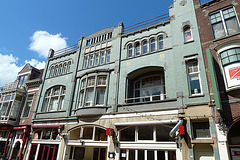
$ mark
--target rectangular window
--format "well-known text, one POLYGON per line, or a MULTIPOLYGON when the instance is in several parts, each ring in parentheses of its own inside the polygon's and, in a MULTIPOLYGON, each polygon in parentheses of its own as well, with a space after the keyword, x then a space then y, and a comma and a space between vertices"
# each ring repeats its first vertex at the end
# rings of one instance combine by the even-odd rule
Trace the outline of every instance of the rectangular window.
POLYGON ((33 95, 28 95, 26 104, 25 105, 25 106, 22 117, 28 117, 29 115, 33 100, 33 95))
POLYGON ((100 58, 100 64, 104 64, 105 62, 105 53, 106 52, 102 51, 100 53, 101 58, 100 56, 101 60, 100 58))
POLYGON ((188 62, 187 63, 187 68, 188 78, 190 91, 190 95, 201 94, 200 78, 198 66, 198 64, 197 60, 193 60, 188 62))
POLYGON ((193 127, 193 132, 194 138, 209 138, 211 137, 210 132, 209 123, 208 121, 206 122, 194 122, 192 123, 193 127))
POLYGON ((94 64, 95 66, 99 65, 99 53, 96 53, 95 56, 95 60, 94 64))
POLYGON ((88 55, 84 56, 83 68, 87 68, 88 64, 88 56, 86 56, 88 55))
POLYGON ((26 80, 27 80, 28 75, 22 75, 24 76, 20 76, 19 79, 18 88, 20 88, 24 85, 26 80))
POLYGON ((88 67, 92 67, 93 66, 93 62, 94 58, 93 60, 93 54, 89 56, 89 63, 88 67))
POLYGON ((235 11, 233 7, 229 8, 220 10, 209 16, 211 25, 212 26, 213 36, 214 34, 214 39, 216 39, 230 35, 240 32, 240 28, 239 23, 236 16, 235 11))
POLYGON ((110 62, 110 58, 111 52, 110 50, 107 50, 107 59, 106 60, 108 64, 110 62))

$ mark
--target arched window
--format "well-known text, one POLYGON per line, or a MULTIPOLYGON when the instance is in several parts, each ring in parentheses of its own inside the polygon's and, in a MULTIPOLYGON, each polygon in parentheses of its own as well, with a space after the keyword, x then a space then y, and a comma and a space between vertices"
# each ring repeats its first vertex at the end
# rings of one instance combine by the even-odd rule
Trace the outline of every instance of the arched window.
POLYGON ((66 62, 63 64, 63 68, 62 73, 65 74, 67 70, 67 63, 66 62))
POLYGON ((192 33, 190 27, 191 26, 187 26, 185 27, 184 28, 184 41, 187 42, 191 41, 192 39, 192 33))
POLYGON ((132 52, 133 48, 131 44, 128 46, 128 57, 132 57, 133 55, 133 50, 132 52))
POLYGON ((70 72, 71 62, 70 60, 67 65, 67 73, 69 73, 70 72))
POLYGON ((53 65, 50 70, 50 72, 49 77, 53 77, 54 76, 54 72, 55 68, 53 65))
POLYGON ((158 37, 158 46, 159 50, 163 49, 164 48, 163 43, 163 36, 159 36, 161 37, 158 37))
POLYGON ((155 39, 154 38, 150 40, 150 51, 153 52, 157 49, 154 47, 156 47, 155 43, 155 39))
POLYGON ((148 49, 146 48, 148 48, 147 45, 147 41, 145 39, 142 44, 143 50, 143 54, 146 54, 148 49))
POLYGON ((64 100, 66 89, 66 87, 64 86, 56 86, 54 87, 53 87, 47 90, 45 94, 43 106, 41 110, 43 112, 49 111, 53 111, 62 110, 63 108, 64 100))
POLYGON ((140 43, 138 42, 136 42, 135 47, 135 55, 138 56, 140 55, 140 43))
POLYGON ((57 76, 58 74, 58 65, 55 66, 54 76, 57 76))
POLYGON ((61 63, 59 66, 59 71, 58 72, 60 76, 62 73, 63 65, 61 63))

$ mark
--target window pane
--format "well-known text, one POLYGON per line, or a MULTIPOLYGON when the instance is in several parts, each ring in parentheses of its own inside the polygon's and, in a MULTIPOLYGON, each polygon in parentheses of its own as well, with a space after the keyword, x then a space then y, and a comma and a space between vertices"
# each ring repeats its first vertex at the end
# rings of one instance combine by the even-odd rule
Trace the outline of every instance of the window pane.
POLYGON ((106 141, 107 139, 106 132, 107 131, 101 128, 95 127, 95 139, 93 140, 98 141, 106 141))
POLYGON ((57 128, 53 128, 52 133, 52 139, 55 140, 56 140, 56 138, 58 134, 58 129, 57 128))
POLYGON ((229 35, 234 34, 240 32, 240 28, 238 23, 236 17, 234 17, 225 21, 227 29, 229 35))
POLYGON ((88 106, 92 106, 93 103, 91 102, 93 102, 94 94, 93 92, 95 91, 91 88, 89 89, 87 89, 86 96, 86 100, 85 105, 88 106))
POLYGON ((145 158, 144 150, 138 150, 138 160, 144 160, 145 158))
POLYGON ((191 27, 188 27, 184 29, 185 38, 185 42, 187 42, 191 40, 192 40, 192 34, 190 28, 191 27))
POLYGON ((135 55, 138 56, 140 55, 140 43, 138 43, 140 42, 136 43, 135 48, 135 55))
POLYGON ((15 117, 19 114, 20 104, 15 102, 12 107, 13 107, 10 115, 15 117))
POLYGON ((53 111, 58 109, 58 97, 54 97, 51 99, 50 106, 50 110, 53 111))
POLYGON ((153 126, 139 126, 138 129, 138 140, 153 140, 153 126))
POLYGON ((28 117, 31 106, 32 102, 27 102, 24 110, 23 117, 28 117))
POLYGON ((88 82, 88 86, 94 86, 95 84, 95 77, 89 77, 88 82))
POLYGON ((77 128, 77 129, 71 131, 70 133, 69 140, 80 140, 80 134, 81 128, 77 128))
POLYGON ((154 151, 150 150, 148 150, 147 153, 147 160, 154 160, 155 159, 154 156, 154 151))
POLYGON ((197 74, 195 75, 191 75, 189 76, 190 82, 191 94, 196 94, 201 93, 200 84, 199 79, 199 75, 197 74))
POLYGON ((170 130, 171 132, 172 126, 165 126, 157 125, 156 128, 156 140, 159 141, 174 141, 174 138, 171 138, 169 135, 170 130))
POLYGON ((130 127, 125 129, 121 131, 120 130, 121 136, 120 137, 120 141, 135 141, 135 127, 130 127))
POLYGON ((168 151, 168 160, 176 160, 176 155, 175 151, 168 151))
POLYGON ((157 160, 165 160, 165 151, 157 151, 157 160))
POLYGON ((163 49, 163 37, 159 37, 158 41, 159 39, 159 50, 163 49))
POLYGON ((101 76, 99 77, 98 78, 98 85, 106 85, 106 76, 101 76))
POLYGON ((155 39, 152 39, 151 42, 151 52, 155 51, 155 39))
POLYGON ((92 139, 93 133, 93 127, 84 127, 83 130, 83 135, 82 139, 92 139))
POLYGON ((73 159, 78 160, 84 160, 85 148, 81 147, 75 147, 74 155, 73 159))
POLYGON ((105 94, 105 88, 97 88, 97 95, 96 104, 99 105, 103 105, 104 104, 105 94))
POLYGON ((129 160, 135 160, 135 150, 129 150, 129 160))
POLYGON ((99 53, 96 53, 95 56, 95 62, 94 64, 96 67, 99 63, 99 53))
POLYGON ((206 138, 211 137, 210 135, 209 122, 194 122, 193 125, 194 138, 206 138))
POLYGON ((109 49, 107 52, 107 62, 110 62, 111 51, 109 49))
POLYGON ((143 44, 143 54, 147 53, 147 41, 144 41, 143 44))
POLYGON ((47 129, 43 130, 42 140, 43 139, 50 139, 51 133, 51 129, 47 129))
POLYGON ((100 64, 104 64, 105 62, 105 52, 101 52, 101 60, 100 64))
POLYGON ((5 103, 3 103, 1 110, 2 114, 5 115, 8 107, 9 102, 5 103))
POLYGON ((132 57, 133 56, 132 53, 132 45, 130 45, 128 49, 128 57, 132 57))
POLYGON ((225 36, 226 35, 224 30, 223 25, 222 23, 215 23, 217 24, 213 24, 212 27, 214 38, 217 39, 225 36))
POLYGON ((121 149, 120 152, 120 160, 126 160, 126 155, 127 157, 126 153, 127 155, 126 150, 127 149, 121 149))

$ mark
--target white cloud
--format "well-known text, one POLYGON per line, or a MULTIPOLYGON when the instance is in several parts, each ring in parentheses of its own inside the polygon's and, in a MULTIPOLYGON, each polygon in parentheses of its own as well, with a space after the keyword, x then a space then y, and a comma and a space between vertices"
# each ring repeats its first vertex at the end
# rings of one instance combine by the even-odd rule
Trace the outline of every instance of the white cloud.
POLYGON ((8 55, 4 55, 0 53, 0 60, 1 58, 0 64, 1 68, 0 66, 0 86, 2 86, 6 83, 7 83, 11 82, 15 80, 17 76, 17 73, 21 70, 23 66, 17 66, 17 64, 16 64, 18 60, 18 58, 17 57, 13 57, 13 55, 12 54, 8 55))
POLYGON ((55 35, 53 35, 49 33, 46 31, 36 31, 30 39, 31 39, 31 43, 29 49, 38 53, 39 56, 42 57, 47 58, 48 54, 50 48, 54 49, 55 51, 63 48, 67 47, 67 44, 66 39, 68 38, 63 37, 62 38, 60 33, 55 35))
POLYGON ((38 69, 43 69, 45 66, 45 61, 39 62, 39 61, 35 59, 31 59, 30 61, 26 60, 25 59, 25 63, 28 63, 32 66, 38 69))

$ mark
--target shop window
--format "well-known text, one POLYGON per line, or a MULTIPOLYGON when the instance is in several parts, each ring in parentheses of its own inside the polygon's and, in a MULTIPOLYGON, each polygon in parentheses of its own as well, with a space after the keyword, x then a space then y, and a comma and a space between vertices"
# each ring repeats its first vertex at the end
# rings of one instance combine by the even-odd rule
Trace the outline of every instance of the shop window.
POLYGON ((34 130, 33 139, 46 139, 51 140, 49 139, 54 140, 58 140, 57 135, 59 134, 58 132, 58 128, 49 128, 47 129, 40 129, 34 130))
POLYGON ((174 138, 170 137, 169 134, 170 132, 173 127, 172 125, 168 125, 164 126, 160 125, 157 125, 156 128, 156 141, 174 141, 174 138))
POLYGON ((158 37, 158 46, 159 50, 162 50, 164 48, 163 41, 163 36, 159 36, 161 37, 158 37))
POLYGON ((94 141, 107 141, 106 132, 107 131, 101 128, 95 127, 95 132, 94 141))
POLYGON ((23 108, 23 113, 22 117, 29 117, 30 110, 32 105, 34 95, 28 95, 25 105, 24 110, 23 108))
POLYGON ((43 129, 42 135, 42 139, 50 139, 51 133, 51 129, 45 129, 44 131, 43 129))
POLYGON ((187 42, 188 42, 193 40, 192 36, 192 32, 190 26, 185 26, 184 29, 184 41, 187 42))
POLYGON ((70 133, 69 140, 80 140, 80 136, 81 128, 79 128, 72 130, 70 133))
POLYGON ((120 141, 135 141, 135 127, 129 127, 120 131, 120 141))
POLYGON ((153 140, 153 126, 138 126, 138 140, 153 140))
POLYGON ((130 57, 128 58, 133 57, 133 46, 130 44, 128 47, 128 57, 130 57))
POLYGON ((40 146, 38 154, 38 158, 37 158, 38 160, 42 159, 43 160, 43 159, 56 160, 57 158, 58 149, 58 145, 54 144, 40 144, 40 146))
POLYGON ((147 160, 176 160, 176 152, 174 151, 169 151, 151 150, 146 150, 124 149, 120 149, 120 155, 119 159, 122 160, 136 160, 134 159, 141 160, 145 160, 145 156, 147 160))
POLYGON ((187 62, 187 67, 188 79, 189 83, 190 95, 194 95, 201 94, 202 92, 200 82, 200 75, 198 65, 198 61, 196 60, 192 60, 187 62))
POLYGON ((194 138, 209 138, 211 137, 210 132, 209 122, 194 122, 192 123, 193 129, 193 134, 194 138))
POLYGON ((154 38, 150 40, 150 52, 154 52, 156 49, 155 39, 154 38))
POLYGON ((138 42, 136 42, 135 47, 135 56, 139 56, 140 54, 140 43, 138 42))
POLYGON ((107 81, 106 83, 107 77, 108 76, 100 75, 102 76, 98 75, 100 76, 93 76, 86 78, 84 78, 81 82, 80 97, 80 106, 84 105, 85 106, 101 106, 105 105, 106 89, 107 81), (87 83, 87 85, 84 84, 87 83), (84 96, 85 94, 85 98, 84 96))
POLYGON ((230 64, 234 62, 240 61, 240 48, 232 48, 234 49, 230 49, 220 53, 220 56, 223 67, 224 66, 228 64, 230 64))
POLYGON ((216 12, 210 15, 209 16, 210 21, 212 28, 214 39, 216 39, 230 35, 240 32, 240 28, 239 23, 237 19, 234 7, 230 7, 232 8, 223 9, 216 12))
POLYGON ((64 100, 66 89, 66 87, 64 86, 55 86, 57 87, 53 87, 47 90, 45 94, 43 106, 41 110, 43 112, 49 111, 53 111, 62 110, 63 108, 64 100))
POLYGON ((141 53, 146 54, 148 51, 148 45, 146 40, 144 40, 142 44, 143 52, 141 53))

